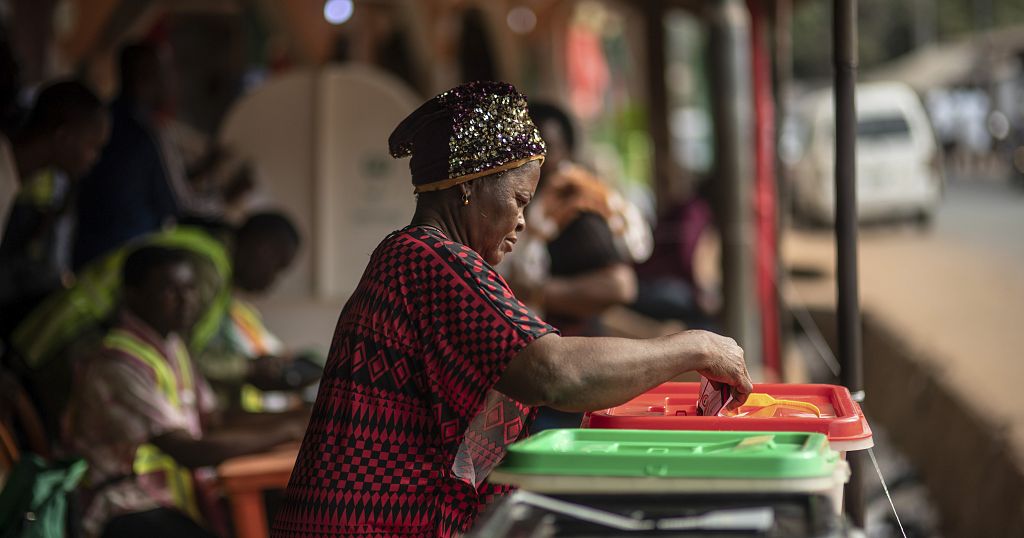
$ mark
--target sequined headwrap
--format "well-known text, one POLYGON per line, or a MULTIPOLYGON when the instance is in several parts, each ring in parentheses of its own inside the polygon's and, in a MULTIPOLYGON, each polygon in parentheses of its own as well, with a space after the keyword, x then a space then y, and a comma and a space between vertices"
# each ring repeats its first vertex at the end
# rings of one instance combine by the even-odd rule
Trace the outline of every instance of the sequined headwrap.
POLYGON ((389 136, 390 153, 395 158, 411 156, 410 167, 415 193, 445 189, 476 178, 519 167, 531 161, 544 159, 545 147, 538 131, 529 116, 526 98, 510 84, 502 82, 480 81, 460 85, 429 100, 403 120, 389 136))

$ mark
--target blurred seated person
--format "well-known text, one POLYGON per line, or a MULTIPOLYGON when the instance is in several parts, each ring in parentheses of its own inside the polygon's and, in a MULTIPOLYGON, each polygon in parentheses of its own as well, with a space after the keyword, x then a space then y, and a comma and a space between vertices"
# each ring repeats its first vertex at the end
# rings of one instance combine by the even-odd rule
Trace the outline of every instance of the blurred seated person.
MULTIPOLYGON (((187 342, 201 372, 217 391, 224 409, 241 409, 242 387, 251 383, 249 401, 261 400, 260 395, 250 395, 257 389, 270 390, 299 389, 318 380, 320 371, 306 360, 276 355, 279 350, 268 345, 246 347, 245 341, 258 323, 254 338, 264 340, 267 333, 257 314, 243 315, 242 311, 254 309, 237 294, 264 294, 292 262, 300 242, 298 231, 286 216, 276 213, 261 213, 252 216, 237 230, 226 225, 180 226, 141 238, 95 262, 81 272, 74 286, 50 297, 17 327, 12 337, 13 350, 28 372, 47 417, 60 416, 66 404, 72 366, 77 359, 92 352, 116 314, 117 302, 123 293, 119 275, 125 259, 137 248, 153 245, 179 248, 192 253, 196 259, 201 305, 199 317, 187 335, 187 342)), ((260 410, 258 406, 247 406, 250 411, 260 410)))
POLYGON ((9 214, 5 206, 0 217, 0 333, 5 338, 14 325, 48 294, 61 286, 70 269, 70 219, 67 215, 75 184, 95 163, 109 133, 109 121, 105 108, 92 91, 79 82, 67 80, 50 84, 41 90, 26 121, 10 144, 0 135, 0 183, 14 185, 16 192, 9 214))
POLYGON ((167 118, 159 124, 159 138, 164 155, 169 180, 178 202, 181 219, 187 220, 191 217, 200 217, 210 219, 222 219, 237 222, 238 210, 244 198, 255 187, 252 169, 246 161, 226 147, 219 145, 199 130, 175 118, 167 118))
POLYGON ((198 361, 203 372, 214 385, 225 408, 239 408, 248 412, 275 411, 288 406, 281 392, 300 389, 320 379, 324 357, 310 351, 294 354, 288 352, 284 344, 266 326, 258 309, 244 297, 266 293, 278 278, 291 264, 301 243, 301 236, 290 219, 280 213, 261 213, 251 216, 234 235, 232 266, 233 279, 230 300, 210 341, 198 353, 198 361))
POLYGON ((566 113, 551 104, 530 104, 530 114, 547 146, 547 158, 543 163, 537 194, 526 215, 527 225, 520 249, 510 257, 504 270, 517 293, 527 298, 526 302, 546 315, 546 319, 566 336, 594 336, 603 334, 598 318, 608 307, 632 304, 636 294, 636 277, 632 265, 650 255, 651 233, 638 209, 592 174, 571 160, 575 149, 575 137, 571 121, 566 113))
MULTIPOLYGON (((571 161, 575 148, 575 139, 571 121, 566 113, 554 106, 545 104, 530 104, 529 112, 547 147, 547 156, 542 166, 536 194, 526 213, 526 228, 520 250, 509 256, 507 272, 511 286, 529 305, 544 313, 547 321, 567 336, 605 336, 599 317, 610 307, 628 305, 635 301, 637 284, 633 264, 650 254, 651 233, 638 210, 594 175, 571 161)), ((543 408, 534 424, 534 431, 557 427, 579 427, 582 415, 543 408)))
POLYGON ((208 490, 214 465, 232 457, 264 451, 282 443, 300 439, 306 423, 297 416, 285 421, 267 416, 240 426, 222 425, 209 385, 194 365, 182 336, 188 332, 201 310, 198 276, 188 251, 147 245, 130 253, 123 266, 123 299, 114 325, 104 336, 101 348, 78 367, 66 424, 71 446, 88 461, 83 526, 88 536, 118 537, 129 536, 169 537, 214 536, 208 525, 222 520, 208 490))
POLYGON ((93 170, 82 180, 77 199, 77 221, 72 264, 77 269, 124 244, 133 238, 157 231, 180 216, 179 204, 169 180, 167 164, 176 161, 168 146, 162 143, 160 132, 161 115, 165 113, 170 100, 167 61, 157 44, 137 43, 122 48, 119 61, 120 93, 110 107, 113 122, 110 140, 93 170))
POLYGON ((705 180, 697 190, 682 201, 675 204, 660 218, 655 228, 653 253, 647 261, 637 265, 638 293, 632 309, 656 320, 679 320, 692 329, 714 330, 713 317, 719 307, 717 272, 719 257, 719 242, 706 187, 710 184, 705 180))

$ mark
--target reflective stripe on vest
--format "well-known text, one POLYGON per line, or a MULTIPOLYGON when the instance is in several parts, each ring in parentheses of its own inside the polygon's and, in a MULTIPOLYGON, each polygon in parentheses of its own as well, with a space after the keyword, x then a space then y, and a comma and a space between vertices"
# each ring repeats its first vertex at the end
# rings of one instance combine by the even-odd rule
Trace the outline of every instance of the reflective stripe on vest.
MULTIPOLYGON (((275 354, 280 350, 272 349, 273 343, 266 341, 269 335, 258 313, 255 309, 240 299, 233 299, 229 309, 231 321, 236 329, 238 338, 245 340, 237 343, 244 347, 244 351, 252 360, 268 354, 275 354)), ((240 404, 242 409, 247 412, 254 413, 266 411, 264 403, 264 392, 253 385, 246 383, 241 387, 240 404)))
MULTIPOLYGON (((179 465, 174 459, 151 444, 143 444, 138 447, 133 465, 133 472, 138 475, 163 472, 170 489, 175 506, 188 514, 197 522, 203 521, 198 505, 191 471, 179 465)), ((177 378, 162 354, 149 344, 127 331, 116 329, 108 334, 104 341, 105 347, 125 353, 145 363, 153 372, 160 390, 172 405, 178 409, 182 408, 177 378)), ((181 345, 176 346, 174 359, 181 374, 183 388, 187 391, 194 391, 194 380, 188 353, 181 345)))

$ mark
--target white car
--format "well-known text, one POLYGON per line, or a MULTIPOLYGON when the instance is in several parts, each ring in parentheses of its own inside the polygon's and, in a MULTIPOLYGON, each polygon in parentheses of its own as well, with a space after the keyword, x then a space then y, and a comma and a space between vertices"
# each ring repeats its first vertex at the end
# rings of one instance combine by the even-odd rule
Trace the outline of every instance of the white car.
MULTIPOLYGON (((941 198, 943 189, 942 158, 929 119, 918 96, 909 86, 894 82, 861 83, 856 88, 857 124, 857 203, 859 220, 909 217, 928 224, 941 198)), ((785 127, 781 144, 783 159, 790 167, 795 208, 800 216, 822 223, 834 223, 834 108, 831 90, 811 94, 797 104, 797 117, 785 127)))

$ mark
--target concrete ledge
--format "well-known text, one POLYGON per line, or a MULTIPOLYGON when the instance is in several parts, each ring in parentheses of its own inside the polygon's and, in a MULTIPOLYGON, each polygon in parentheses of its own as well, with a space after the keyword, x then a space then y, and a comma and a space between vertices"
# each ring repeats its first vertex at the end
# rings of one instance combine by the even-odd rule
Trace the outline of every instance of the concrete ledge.
MULTIPOLYGON (((1002 426, 990 417, 976 412, 979 402, 964 403, 946 383, 935 360, 923 360, 921 353, 900 339, 896 333, 869 314, 865 314, 863 322, 863 344, 865 384, 867 398, 864 407, 871 421, 878 423, 888 430, 893 441, 918 470, 940 512, 943 535, 954 537, 1007 536, 1024 536, 1024 470, 1002 426)), ((836 348, 834 310, 812 310, 813 318, 832 348, 836 348)), ((983 399, 986 387, 977 387, 976 393, 983 399)))

